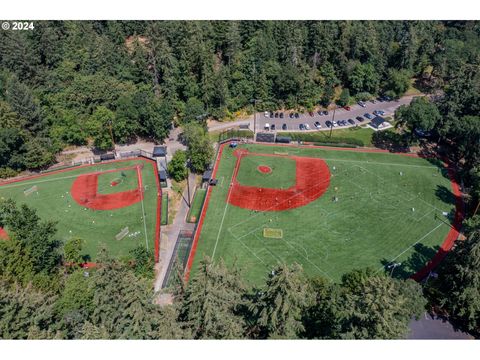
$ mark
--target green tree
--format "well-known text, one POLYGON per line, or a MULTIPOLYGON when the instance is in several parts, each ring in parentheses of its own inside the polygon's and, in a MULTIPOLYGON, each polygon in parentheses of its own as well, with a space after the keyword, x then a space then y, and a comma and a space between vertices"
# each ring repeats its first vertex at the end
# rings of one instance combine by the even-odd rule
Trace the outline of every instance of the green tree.
POLYGON ((196 172, 203 172, 213 159, 214 151, 211 141, 206 131, 200 124, 191 123, 184 126, 184 131, 183 136, 187 145, 187 157, 190 161, 191 169, 196 172))
POLYGON ((372 272, 360 272, 356 271, 353 276, 348 273, 342 280, 342 291, 336 303, 336 314, 339 325, 337 332, 332 337, 356 339, 391 339, 404 338, 408 333, 410 320, 421 315, 425 308, 426 302, 422 295, 421 285, 412 280, 403 280, 393 279, 382 274, 376 275, 372 272))
POLYGON ((347 106, 350 100, 350 94, 349 89, 345 88, 343 88, 339 98, 336 103, 340 106, 347 106))
POLYGON ((386 81, 384 88, 386 94, 395 98, 401 97, 410 87, 411 75, 409 71, 404 69, 399 70, 389 69, 386 81))
POLYGON ((245 320, 239 313, 240 307, 245 304, 241 297, 245 291, 245 285, 242 283, 239 271, 235 269, 229 271, 222 261, 217 265, 213 264, 209 258, 203 259, 195 276, 189 283, 184 296, 180 309, 179 319, 190 332, 194 339, 227 339, 242 338, 245 331, 245 320))
POLYGON ((267 338, 281 338, 294 339, 299 337, 303 333, 304 329, 302 322, 302 315, 312 300, 309 292, 307 283, 300 265, 295 264, 290 266, 284 265, 280 265, 274 268, 267 278, 265 287, 261 291, 257 301, 253 308, 260 331, 260 336, 267 338))
POLYGON ((401 105, 395 112, 395 118, 400 126, 405 126, 412 132, 416 129, 425 131, 429 131, 433 129, 441 119, 440 113, 436 105, 428 100, 426 97, 415 97, 409 105, 401 105))
POLYGON ((437 298, 435 299, 449 314, 461 328, 474 334, 480 334, 480 301, 478 294, 480 291, 480 231, 473 231, 467 240, 458 242, 454 249, 448 256, 444 264, 439 271, 439 277, 435 281, 435 287, 439 290, 436 294, 437 298))
POLYGON ((167 168, 169 174, 174 180, 178 182, 186 179, 187 175, 186 160, 187 162, 187 155, 186 151, 181 150, 177 150, 174 154, 171 160, 168 164, 167 168))
POLYGON ((93 138, 95 147, 101 150, 109 150, 113 148, 114 144, 111 137, 110 130, 112 129, 115 118, 115 114, 110 110, 104 106, 98 106, 95 110, 89 119, 87 124, 89 133, 93 138))
POLYGON ((63 247, 63 254, 64 262, 74 265, 75 264, 79 265, 84 261, 82 253, 84 241, 79 238, 73 238, 66 241, 63 247))
POLYGON ((194 97, 188 99, 185 106, 184 122, 188 123, 189 122, 195 121, 200 122, 198 121, 203 121, 205 113, 205 111, 204 104, 198 99, 194 97))

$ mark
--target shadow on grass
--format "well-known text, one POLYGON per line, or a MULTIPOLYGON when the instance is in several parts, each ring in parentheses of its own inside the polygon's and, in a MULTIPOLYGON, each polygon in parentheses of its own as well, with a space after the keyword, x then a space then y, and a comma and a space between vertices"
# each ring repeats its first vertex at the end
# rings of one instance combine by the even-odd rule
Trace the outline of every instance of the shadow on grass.
POLYGON ((450 204, 456 204, 456 195, 454 195, 450 189, 443 185, 437 185, 437 190, 436 188, 435 193, 436 197, 445 203, 450 204))
POLYGON ((393 270, 389 267, 393 262, 386 259, 382 259, 381 262, 385 269, 385 273, 390 274, 393 278, 404 279, 408 278, 411 276, 423 267, 433 258, 440 248, 440 246, 430 247, 424 245, 420 243, 413 246, 413 253, 408 259, 401 262, 401 265, 397 266, 393 270))
POLYGON ((405 153, 411 151, 408 144, 408 140, 406 135, 399 134, 392 131, 379 131, 372 134, 372 142, 375 147, 392 152, 396 152, 405 153))

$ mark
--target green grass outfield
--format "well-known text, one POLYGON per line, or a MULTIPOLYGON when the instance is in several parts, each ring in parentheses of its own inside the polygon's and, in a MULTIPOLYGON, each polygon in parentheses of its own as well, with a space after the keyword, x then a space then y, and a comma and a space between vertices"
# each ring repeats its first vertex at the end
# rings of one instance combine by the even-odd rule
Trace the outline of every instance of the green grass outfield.
MULTIPOLYGON (((157 205, 157 187, 153 163, 139 159, 101 164, 59 172, 10 184, 0 185, 0 196, 4 198, 11 198, 19 204, 24 203, 36 209, 39 216, 45 220, 54 220, 58 222, 58 238, 63 241, 76 237, 85 239, 84 254, 89 256, 93 262, 102 244, 106 247, 111 255, 117 257, 127 256, 130 250, 139 245, 146 245, 153 254, 155 233, 157 205), (77 204, 70 195, 71 186, 77 176, 94 172, 128 167, 143 162, 142 182, 145 187, 143 206, 146 214, 145 219, 142 214, 142 202, 137 203, 130 206, 114 210, 97 210, 87 209, 77 204), (128 226, 131 233, 140 232, 135 236, 127 236, 121 240, 116 240, 115 235, 128 226), (36 185, 39 191, 26 196, 23 191, 36 185)), ((123 178, 120 172, 113 172, 99 175, 98 192, 104 194, 135 189, 137 185, 137 174, 135 170, 126 170, 123 178), (109 186, 112 180, 122 179, 118 186, 109 186)))
POLYGON ((206 193, 206 189, 198 188, 195 192, 191 206, 187 216, 187 222, 195 223, 198 221, 203 203, 206 193), (192 221, 192 217, 196 218, 194 219, 196 220, 192 221))
MULTIPOLYGON (((446 170, 434 161, 388 153, 373 153, 346 151, 335 149, 266 146, 252 144, 240 146, 257 153, 287 152, 291 155, 323 158, 327 163, 332 175, 329 188, 323 196, 301 208, 278 212, 254 212, 227 204, 226 199, 236 160, 232 149, 225 145, 217 173, 218 185, 212 188, 209 205, 198 243, 192 270, 192 276, 204 254, 218 260, 222 257, 228 265, 235 263, 242 268, 246 278, 255 283, 261 283, 269 270, 279 262, 300 263, 309 275, 321 275, 337 282, 346 271, 369 266, 384 272, 384 265, 393 261, 402 263, 395 271, 395 276, 408 277, 421 268, 435 253, 449 231, 451 220, 443 212, 453 213, 455 200, 446 170), (263 228, 283 229, 283 239, 263 238, 263 228), (337 202, 332 201, 334 195, 338 198, 337 202)), ((241 162, 238 177, 244 185, 256 185, 248 183, 249 178, 258 184, 255 160, 261 166, 265 159, 261 157, 249 157, 248 162, 241 162)), ((277 170, 267 175, 270 186, 284 183, 282 170, 277 170)))

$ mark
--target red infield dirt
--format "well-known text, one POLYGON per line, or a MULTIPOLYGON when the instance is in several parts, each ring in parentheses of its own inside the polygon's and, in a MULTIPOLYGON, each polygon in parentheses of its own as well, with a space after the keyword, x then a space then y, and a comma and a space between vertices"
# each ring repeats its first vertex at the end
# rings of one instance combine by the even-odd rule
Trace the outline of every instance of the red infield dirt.
POLYGON ((134 166, 126 168, 110 170, 103 172, 92 173, 78 176, 73 183, 71 189, 71 196, 79 205, 96 210, 111 210, 126 207, 134 204, 142 200, 141 181, 141 176, 139 166, 134 166), (138 184, 136 189, 127 191, 108 194, 98 194, 98 176, 105 173, 114 172, 130 169, 137 169, 138 184))
MULTIPOLYGON (((117 162, 121 162, 137 160, 147 161, 152 164, 155 176, 155 180, 157 189, 157 206, 156 215, 154 253, 155 262, 159 262, 160 234, 161 210, 161 199, 162 193, 160 183, 158 176, 158 170, 156 161, 142 157, 135 157, 137 158, 112 160, 106 163, 117 162)), ((19 177, 7 180, 0 181, 0 186, 8 184, 20 182, 33 179, 40 178, 54 174, 67 172, 73 169, 86 168, 96 166, 95 164, 87 164, 83 165, 80 165, 74 168, 68 168, 56 170, 41 174, 19 177)), ((141 171, 142 166, 131 166, 124 169, 132 169, 136 167, 138 179, 138 189, 132 191, 136 191, 142 188, 141 171)), ((0 239, 9 239, 8 233, 2 228, 0 228, 0 239)), ((123 169, 113 169, 110 171, 97 172, 98 174, 109 172, 120 171, 123 169)), ((85 263, 87 267, 94 267, 96 263, 85 263)), ((142 200, 143 194, 140 190, 138 202, 142 200)), ((115 208, 132 205, 130 204, 124 205, 115 208)))
MULTIPOLYGON (((456 210, 454 221, 450 230, 440 248, 431 260, 422 268, 418 272, 410 277, 417 281, 421 281, 432 271, 437 267, 451 249, 459 237, 461 225, 465 215, 465 210, 461 191, 456 179, 456 173, 453 165, 444 160, 444 165, 448 170, 448 174, 451 181, 452 190, 456 198, 455 206, 456 210)), ((202 210, 195 234, 185 273, 185 280, 188 281, 195 254, 206 213, 208 209, 211 187, 208 187, 206 197, 205 204, 202 210)), ((335 150, 361 152, 389 153, 389 150, 354 148, 335 148, 335 150)), ((227 142, 220 145, 214 166, 212 177, 214 178, 222 155, 223 148, 230 143, 227 142)), ((236 165, 234 177, 236 178, 236 174, 240 163, 240 159, 245 150, 238 149, 239 154, 236 165)), ((266 146, 273 146, 296 147, 296 145, 286 144, 262 144, 266 146)), ((401 156, 422 157, 415 153, 396 153, 401 156)), ((324 146, 304 145, 306 147, 322 148, 331 150, 331 147, 324 146)), ((232 182, 231 189, 235 186, 232 182)), ((298 176, 298 166, 297 168, 297 178, 298 176)), ((327 184, 324 191, 328 188, 327 184)))
POLYGON ((261 165, 257 167, 258 171, 264 174, 268 174, 272 172, 272 170, 269 166, 261 165))
POLYGON ((327 164, 322 159, 316 158, 251 153, 244 149, 240 149, 233 152, 237 158, 230 192, 227 198, 229 203, 235 206, 251 210, 264 211, 282 211, 303 206, 317 199, 325 193, 329 186, 330 182, 330 172, 327 164), (241 185, 237 180, 237 176, 242 158, 251 155, 256 155, 288 158, 296 161, 296 184, 288 189, 281 189, 265 188, 241 185))

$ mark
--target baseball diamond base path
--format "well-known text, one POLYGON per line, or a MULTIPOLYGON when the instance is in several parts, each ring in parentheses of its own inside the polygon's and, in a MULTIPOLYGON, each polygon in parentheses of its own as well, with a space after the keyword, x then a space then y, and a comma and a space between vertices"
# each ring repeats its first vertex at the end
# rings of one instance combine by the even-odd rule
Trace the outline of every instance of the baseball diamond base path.
POLYGON ((330 172, 327 164, 322 159, 305 157, 289 156, 270 154, 251 153, 247 150, 243 149, 239 149, 233 152, 237 159, 228 201, 232 205, 251 210, 264 211, 282 211, 297 208, 305 205, 315 200, 325 193, 330 183, 330 172), (258 187, 241 185, 237 180, 237 175, 240 168, 242 159, 250 155, 266 156, 293 159, 296 164, 296 181, 295 185, 287 189, 279 189, 258 187))
MULTIPOLYGON (((257 280, 262 273, 260 268, 276 261, 293 261, 296 256, 310 272, 333 271, 338 273, 344 265, 349 269, 356 264, 364 264, 353 255, 365 252, 366 259, 371 259, 381 263, 408 260, 403 276, 409 276, 418 281, 425 277, 443 258, 457 240, 464 215, 460 190, 455 180, 454 166, 439 162, 422 160, 418 154, 392 154, 385 150, 340 148, 278 144, 253 144, 234 150, 229 149, 225 156, 228 142, 219 146, 212 177, 219 179, 220 186, 208 188, 204 207, 200 217, 185 275, 188 280, 194 262, 199 240, 202 235, 202 254, 211 254, 216 248, 220 255, 224 252, 230 262, 239 257, 249 273, 257 280), (227 209, 227 204, 236 205, 232 199, 241 187, 236 178, 239 172, 245 177, 241 184, 251 184, 245 176, 250 171, 258 172, 258 166, 265 165, 259 156, 281 155, 275 151, 274 147, 289 149, 285 157, 314 158, 327 162, 333 172, 330 177, 331 188, 324 186, 333 199, 320 197, 310 204, 287 210, 284 215, 281 211, 275 212, 276 200, 267 199, 273 207, 267 205, 258 213, 243 213, 242 207, 232 206, 227 209), (287 237, 281 241, 262 240, 260 232, 263 227, 282 227, 287 237), (377 229, 385 236, 392 235, 402 243, 383 241, 382 235, 370 237, 369 231, 377 229), (440 214, 450 210, 453 218, 451 223, 434 217, 434 213, 440 214), (249 160, 249 168, 242 170, 239 164, 250 156, 256 156, 256 161, 249 160), (322 227, 312 233, 304 226, 316 223, 322 227), (334 235, 338 232, 347 236, 341 242, 337 242, 334 235), (213 219, 220 219, 227 210, 228 215, 220 226, 213 219), (215 208, 209 210, 211 200, 215 202, 215 208), (372 221, 384 217, 385 223, 372 221), (362 220, 368 213, 377 215, 365 218, 362 225, 362 220), (412 257, 406 258, 406 251, 412 252, 412 257), (346 211, 340 216, 335 215, 337 211, 346 211), (223 240, 217 248, 218 236, 223 240), (398 224, 397 231, 392 228, 392 224, 398 224), (209 221, 204 225, 207 212, 209 221), (338 228, 343 223, 347 229, 338 228), (315 241, 311 236, 318 238, 321 242, 315 241), (337 191, 340 201, 336 203, 337 191), (220 206, 222 199, 227 202, 220 206), (219 165, 227 157, 228 161, 219 165), (324 227, 327 232, 319 231, 324 227), (428 235, 430 240, 423 241, 428 235), (353 256, 348 262, 348 256, 353 256)), ((254 195, 248 192, 239 198, 250 203, 246 209, 258 207, 256 201, 245 200, 254 195)), ((264 176, 276 177, 274 169, 272 173, 264 176)), ((262 183, 255 179, 254 184, 262 183)))
MULTIPOLYGON (((65 241, 73 236, 82 237, 88 241, 85 247, 86 255, 95 256, 99 237, 107 246, 114 256, 124 256, 136 244, 147 244, 152 242, 155 262, 158 262, 160 235, 161 190, 156 161, 143 157, 125 159, 114 160, 93 164, 88 164, 51 171, 36 175, 0 181, 0 193, 6 198, 10 197, 19 203, 25 203, 36 209, 42 218, 58 220, 58 237, 65 241), (101 194, 98 189, 99 177, 104 174, 119 172, 125 170, 136 170, 135 189, 122 192, 109 189, 109 194, 101 194), (132 237, 122 243, 112 238, 125 224, 137 227, 149 236, 132 237), (37 193, 28 197, 24 197, 23 190, 24 186, 38 185, 39 189, 37 193)), ((9 237, 4 229, 0 229, 0 236, 9 237)), ((94 266, 93 260, 88 266, 94 266)))
POLYGON ((119 169, 109 170, 102 172, 97 172, 89 174, 81 175, 73 182, 71 189, 71 195, 78 204, 87 208, 95 210, 113 210, 129 206, 139 202, 142 200, 143 195, 141 183, 141 174, 139 166, 133 166, 119 169), (114 172, 118 172, 131 169, 135 169, 137 173, 137 188, 133 190, 108 194, 98 194, 98 177, 102 174, 114 172))

